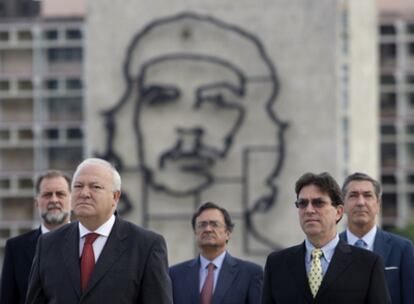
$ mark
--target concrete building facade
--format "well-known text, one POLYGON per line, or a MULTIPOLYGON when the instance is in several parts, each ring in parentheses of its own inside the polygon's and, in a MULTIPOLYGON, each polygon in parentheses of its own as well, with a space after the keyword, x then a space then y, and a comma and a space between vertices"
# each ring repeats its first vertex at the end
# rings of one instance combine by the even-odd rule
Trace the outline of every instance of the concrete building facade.
POLYGON ((264 1, 259 3, 248 1, 210 1, 206 4, 195 1, 176 1, 167 6, 161 1, 150 2, 123 1, 121 5, 113 5, 113 1, 87 2, 87 20, 86 91, 87 154, 105 157, 117 164, 123 177, 125 194, 120 206, 125 217, 159 232, 166 237, 171 264, 192 257, 195 253, 190 218, 195 208, 204 201, 213 201, 228 208, 237 223, 230 245, 231 253, 261 262, 270 250, 291 245, 303 239, 294 205, 294 183, 304 172, 330 172, 341 182, 345 174, 358 170, 377 176, 379 163, 378 140, 376 5, 374 1, 264 1))

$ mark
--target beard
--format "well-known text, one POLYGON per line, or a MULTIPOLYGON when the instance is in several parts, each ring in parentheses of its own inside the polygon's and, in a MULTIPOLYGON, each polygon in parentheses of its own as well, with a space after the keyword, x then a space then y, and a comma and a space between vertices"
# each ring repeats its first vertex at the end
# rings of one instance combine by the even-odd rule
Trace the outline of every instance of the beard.
MULTIPOLYGON (((62 224, 66 221, 69 216, 69 212, 61 210, 60 211, 59 213, 52 212, 49 210, 46 211, 41 213, 41 217, 47 225, 58 225, 62 224)), ((58 205, 56 204, 50 204, 47 209, 52 209, 58 207, 58 205)))

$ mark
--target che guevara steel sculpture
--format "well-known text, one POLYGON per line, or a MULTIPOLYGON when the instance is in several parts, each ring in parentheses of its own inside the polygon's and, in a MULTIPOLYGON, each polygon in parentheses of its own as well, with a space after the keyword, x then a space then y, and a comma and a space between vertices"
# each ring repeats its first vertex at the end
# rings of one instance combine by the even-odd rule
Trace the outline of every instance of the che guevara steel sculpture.
MULTIPOLYGON (((238 26, 230 24, 212 17, 189 12, 154 20, 134 35, 127 50, 123 66, 123 76, 125 83, 125 90, 117 103, 102 113, 106 128, 106 149, 100 156, 114 163, 121 172, 139 171, 143 175, 142 197, 138 199, 143 205, 143 221, 146 225, 150 217, 148 205, 152 203, 147 193, 154 191, 173 197, 191 198, 196 208, 203 192, 219 184, 240 184, 242 211, 240 215, 244 223, 246 235, 267 246, 279 247, 257 227, 254 217, 271 209, 276 203, 278 191, 277 178, 281 171, 285 155, 284 131, 287 125, 279 119, 275 108, 279 87, 276 70, 264 46, 256 36, 238 26), (267 160, 263 174, 254 175, 255 167, 254 159, 265 155, 267 160), (127 137, 132 149, 120 149, 116 140, 127 137), (250 185, 254 181, 258 186, 253 191, 250 185)), ((126 193, 122 199, 124 209, 119 212, 127 212, 134 204, 126 193)))

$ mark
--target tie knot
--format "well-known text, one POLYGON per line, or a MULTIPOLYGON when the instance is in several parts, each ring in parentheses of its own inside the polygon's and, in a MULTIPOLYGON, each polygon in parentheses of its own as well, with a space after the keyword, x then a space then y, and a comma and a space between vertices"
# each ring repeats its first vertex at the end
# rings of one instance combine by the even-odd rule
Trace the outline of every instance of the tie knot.
POLYGON ((311 255, 313 260, 314 259, 321 259, 319 258, 323 255, 323 251, 319 248, 315 248, 314 250, 313 248, 311 255))
POLYGON ((361 248, 365 248, 363 249, 367 248, 367 245, 365 241, 361 239, 358 239, 355 243, 354 245, 361 248))
POLYGON ((213 271, 216 267, 213 263, 209 263, 207 266, 208 271, 213 271))
POLYGON ((92 244, 99 236, 99 234, 95 233, 90 233, 85 236, 85 244, 92 244))

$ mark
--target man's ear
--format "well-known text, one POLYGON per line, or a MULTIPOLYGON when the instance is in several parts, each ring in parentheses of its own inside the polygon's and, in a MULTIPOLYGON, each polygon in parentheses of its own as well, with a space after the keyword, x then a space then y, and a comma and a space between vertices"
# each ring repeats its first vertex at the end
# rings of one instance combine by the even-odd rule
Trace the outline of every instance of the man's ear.
POLYGON ((121 195, 121 191, 114 191, 113 194, 115 203, 117 204, 119 201, 121 195))

